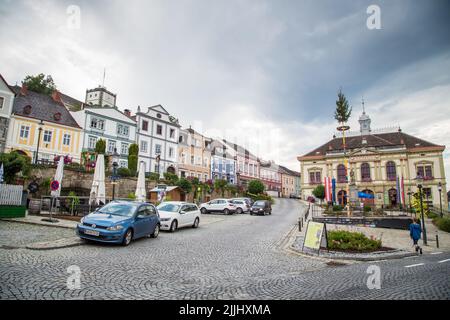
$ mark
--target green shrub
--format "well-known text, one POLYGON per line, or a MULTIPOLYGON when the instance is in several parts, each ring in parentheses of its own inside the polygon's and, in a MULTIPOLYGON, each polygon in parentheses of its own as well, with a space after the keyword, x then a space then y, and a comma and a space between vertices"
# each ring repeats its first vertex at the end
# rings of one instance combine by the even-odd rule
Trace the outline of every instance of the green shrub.
POLYGON ((328 243, 328 248, 333 250, 340 250, 363 251, 374 251, 380 249, 382 244, 381 240, 374 239, 370 239, 362 233, 345 231, 340 230, 338 231, 327 231, 328 243))
POLYGON ((439 229, 446 232, 450 232, 450 217, 442 217, 442 218, 438 216, 439 217, 434 218, 433 221, 433 222, 438 228, 439 229))
POLYGON ((151 181, 158 181, 160 176, 159 173, 153 172, 149 172, 151 173, 146 173, 146 178, 147 178, 151 181))
POLYGON ((139 148, 137 144, 131 144, 128 149, 128 167, 133 175, 135 175, 137 171, 138 159, 139 148))
POLYGON ((369 206, 365 205, 363 209, 364 212, 367 213, 372 211, 372 208, 369 206))
POLYGON ((433 212, 430 211, 427 213, 427 217, 431 219, 434 219, 440 217, 439 215, 433 212))
POLYGON ((261 181, 257 180, 251 180, 248 184, 248 192, 249 192, 253 194, 260 194, 264 192, 265 187, 263 183, 261 181))
POLYGON ((105 154, 106 148, 106 140, 102 139, 99 139, 96 143, 95 148, 95 152, 98 154, 105 154))
POLYGON ((343 209, 344 208, 340 205, 333 205, 333 211, 342 211, 343 209))
POLYGON ((130 169, 123 167, 122 167, 117 170, 118 175, 122 177, 130 177, 132 175, 130 169))

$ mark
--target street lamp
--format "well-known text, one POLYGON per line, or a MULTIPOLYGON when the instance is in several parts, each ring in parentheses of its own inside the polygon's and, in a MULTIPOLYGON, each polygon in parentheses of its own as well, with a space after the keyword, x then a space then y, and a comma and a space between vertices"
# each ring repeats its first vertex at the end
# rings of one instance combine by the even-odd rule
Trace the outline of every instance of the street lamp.
POLYGON ((34 163, 37 164, 38 160, 39 147, 40 147, 41 134, 43 129, 43 124, 44 126, 43 120, 40 120, 39 124, 38 125, 38 139, 36 153, 34 163))
POLYGON ((423 205, 423 197, 422 190, 423 186, 422 185, 423 181, 423 177, 418 174, 417 175, 416 180, 418 189, 419 189, 420 209, 421 213, 421 217, 423 233, 423 241, 424 245, 427 245, 427 236, 426 231, 424 214, 423 205))
POLYGON ((442 204, 442 184, 443 183, 439 182, 438 187, 439 194, 440 208, 440 215, 441 219, 443 217, 442 204))
POLYGON ((113 168, 111 179, 113 188, 112 191, 112 200, 116 199, 115 198, 115 186, 117 183, 118 178, 117 173, 117 169, 119 165, 118 163, 119 161, 120 156, 117 152, 117 150, 118 149, 114 148, 114 151, 111 158, 112 158, 112 170, 113 168))
POLYGON ((407 194, 408 195, 409 209, 410 213, 412 214, 411 199, 412 191, 411 193, 411 189, 409 186, 407 194))

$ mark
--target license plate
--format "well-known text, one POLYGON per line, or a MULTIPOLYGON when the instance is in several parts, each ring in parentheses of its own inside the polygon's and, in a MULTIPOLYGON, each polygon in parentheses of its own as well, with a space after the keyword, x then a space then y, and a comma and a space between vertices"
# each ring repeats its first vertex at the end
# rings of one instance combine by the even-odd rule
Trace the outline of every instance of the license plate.
POLYGON ((90 230, 85 230, 85 231, 84 233, 88 235, 97 236, 99 236, 100 233, 98 231, 90 230))

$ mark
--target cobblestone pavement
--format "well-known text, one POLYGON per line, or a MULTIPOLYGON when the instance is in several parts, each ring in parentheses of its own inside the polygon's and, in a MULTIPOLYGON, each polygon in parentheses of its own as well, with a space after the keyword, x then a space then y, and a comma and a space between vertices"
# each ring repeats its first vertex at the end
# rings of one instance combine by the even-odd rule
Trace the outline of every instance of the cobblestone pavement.
POLYGON ((157 239, 144 239, 133 242, 129 247, 91 244, 76 247, 45 251, 36 251, 21 249, 10 250, 0 249, 0 298, 5 299, 359 299, 406 299, 415 298, 419 299, 450 298, 450 262, 438 262, 449 258, 450 254, 426 255, 409 259, 335 267, 330 267, 323 261, 288 253, 281 250, 283 235, 290 231, 303 207, 297 200, 277 200, 272 216, 253 216, 245 215, 223 216, 224 220, 202 226, 198 229, 184 229, 173 233, 161 233, 157 239), (381 290, 368 290, 367 285, 367 267, 372 264, 379 265, 381 272, 381 290), (81 268, 81 289, 67 290, 67 266, 76 265, 81 268), (425 264, 412 267, 404 267, 420 263, 425 264))
POLYGON ((31 243, 57 240, 57 239, 73 237, 74 233, 72 229, 56 228, 51 228, 43 226, 13 222, 0 221, 0 246, 23 246, 31 243))

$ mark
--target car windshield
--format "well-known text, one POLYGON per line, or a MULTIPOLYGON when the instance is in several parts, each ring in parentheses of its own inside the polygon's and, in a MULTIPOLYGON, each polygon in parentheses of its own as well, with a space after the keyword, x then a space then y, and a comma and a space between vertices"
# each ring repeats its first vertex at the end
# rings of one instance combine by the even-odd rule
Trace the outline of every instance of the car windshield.
POLYGON ((179 211, 180 205, 173 204, 167 203, 162 203, 158 207, 157 206, 158 210, 163 211, 177 213, 179 211))
POLYGON ((112 202, 107 204, 98 210, 97 213, 112 214, 110 215, 126 216, 130 217, 135 213, 136 209, 139 204, 133 203, 114 203, 112 202))
POLYGON ((256 201, 254 204, 254 206, 259 207, 263 207, 265 206, 265 202, 263 201, 256 201))

